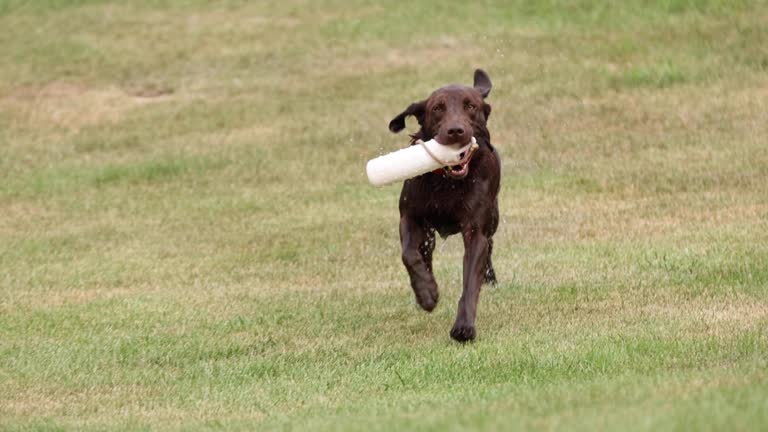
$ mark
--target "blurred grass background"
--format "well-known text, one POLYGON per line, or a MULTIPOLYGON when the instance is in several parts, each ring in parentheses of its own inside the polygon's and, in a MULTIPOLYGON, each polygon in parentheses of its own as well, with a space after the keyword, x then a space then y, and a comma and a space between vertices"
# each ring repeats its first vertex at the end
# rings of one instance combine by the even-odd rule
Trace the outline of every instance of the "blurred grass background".
POLYGON ((0 0, 0 426, 3 430, 173 430, 240 429, 387 430, 608 429, 763 430, 768 424, 768 359, 768 4, 764 1, 632 0, 618 3, 583 0, 449 2, 295 1, 269 2, 173 0, 120 1, 0 0), (438 244, 435 267, 442 304, 430 315, 417 311, 398 252, 397 185, 377 190, 367 184, 363 167, 368 158, 405 146, 407 136, 388 134, 386 123, 406 106, 447 82, 469 83, 475 67, 487 69, 494 83, 490 128, 504 165, 500 203, 502 219, 493 255, 501 285, 482 291, 476 344, 461 347, 447 338, 460 291, 462 245, 456 238, 438 244))

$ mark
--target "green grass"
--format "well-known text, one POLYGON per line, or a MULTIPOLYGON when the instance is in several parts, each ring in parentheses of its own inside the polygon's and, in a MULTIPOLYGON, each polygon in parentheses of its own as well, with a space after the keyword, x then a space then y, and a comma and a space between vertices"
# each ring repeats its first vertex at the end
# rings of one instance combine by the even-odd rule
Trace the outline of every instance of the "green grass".
POLYGON ((768 428, 768 31, 766 1, 675 0, 608 2, 581 0, 450 2, 295 1, 267 2, 175 0, 127 1, 0 1, 0 430, 35 430, 763 430, 768 428), (457 238, 438 242, 435 266, 442 301, 431 315, 417 310, 399 257, 397 186, 375 189, 366 183, 363 167, 368 158, 406 145, 406 135, 389 135, 386 123, 409 103, 450 82, 469 82, 475 67, 486 68, 494 82, 490 128, 504 167, 494 259, 501 284, 482 291, 476 343, 459 346, 448 337, 460 291, 462 246, 457 238))

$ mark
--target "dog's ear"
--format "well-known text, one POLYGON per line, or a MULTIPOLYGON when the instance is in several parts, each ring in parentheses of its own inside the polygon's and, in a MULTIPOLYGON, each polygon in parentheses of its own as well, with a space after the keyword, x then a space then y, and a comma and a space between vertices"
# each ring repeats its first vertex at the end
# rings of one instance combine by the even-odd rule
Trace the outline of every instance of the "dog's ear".
POLYGON ((411 104, 402 112, 390 121, 389 126, 389 130, 394 133, 398 133, 405 128, 405 118, 411 115, 416 117, 420 125, 423 123, 426 109, 426 100, 417 102, 411 104))
POLYGON ((486 72, 481 69, 476 69, 474 73, 474 88, 478 90, 485 99, 488 96, 492 88, 492 84, 490 79, 486 72))
POLYGON ((492 109, 490 104, 486 103, 484 103, 483 109, 485 118, 486 120, 487 121, 490 116, 492 109))

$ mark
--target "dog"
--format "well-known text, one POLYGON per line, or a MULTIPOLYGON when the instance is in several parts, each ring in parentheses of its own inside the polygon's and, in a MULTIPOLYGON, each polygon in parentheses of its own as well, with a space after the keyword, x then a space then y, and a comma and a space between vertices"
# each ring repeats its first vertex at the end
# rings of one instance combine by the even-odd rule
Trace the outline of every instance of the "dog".
POLYGON ((468 145, 473 135, 480 147, 461 164, 436 170, 404 181, 399 201, 400 223, 399 228, 403 262, 409 275, 411 285, 419 306, 430 313, 438 303, 438 287, 432 272, 432 255, 435 245, 435 232, 444 238, 461 232, 465 251, 463 261, 463 291, 458 304, 458 312, 449 336, 460 342, 472 341, 476 338, 475 319, 480 290, 483 283, 496 284, 496 278, 491 259, 494 235, 498 227, 499 217, 497 196, 500 188, 501 162, 498 153, 491 143, 487 122, 491 113, 491 106, 485 102, 492 88, 491 80, 485 70, 477 69, 474 74, 474 86, 450 85, 434 91, 427 99, 413 103, 389 122, 390 132, 397 133, 404 129, 406 117, 414 116, 421 128, 411 136, 411 146, 419 140, 426 141, 435 138, 442 145, 468 145))

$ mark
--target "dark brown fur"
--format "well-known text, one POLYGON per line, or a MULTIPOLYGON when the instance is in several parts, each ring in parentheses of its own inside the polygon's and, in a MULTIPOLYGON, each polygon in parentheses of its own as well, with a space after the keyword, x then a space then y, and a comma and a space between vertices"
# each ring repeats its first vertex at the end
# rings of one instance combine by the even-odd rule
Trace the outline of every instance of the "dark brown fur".
POLYGON ((454 179, 443 173, 429 173, 404 181, 400 199, 400 234, 403 262, 408 272, 416 300, 425 311, 432 311, 438 302, 438 287, 432 272, 432 255, 435 245, 435 232, 444 237, 462 233, 465 250, 463 265, 463 292, 459 302, 457 316, 450 334, 453 339, 462 342, 473 340, 476 336, 475 323, 477 304, 482 282, 495 283, 496 279, 491 260, 493 237, 499 221, 497 200, 500 181, 500 158, 492 145, 486 124, 492 108, 484 101, 491 89, 491 82, 486 73, 478 68, 475 72, 474 87, 452 85, 436 90, 428 99, 412 104, 390 122, 389 129, 395 133, 405 128, 405 118, 413 114, 417 119, 421 128, 411 138, 426 140, 435 138, 442 144, 467 144, 473 135, 480 146, 470 161, 468 174, 464 178, 454 179))

